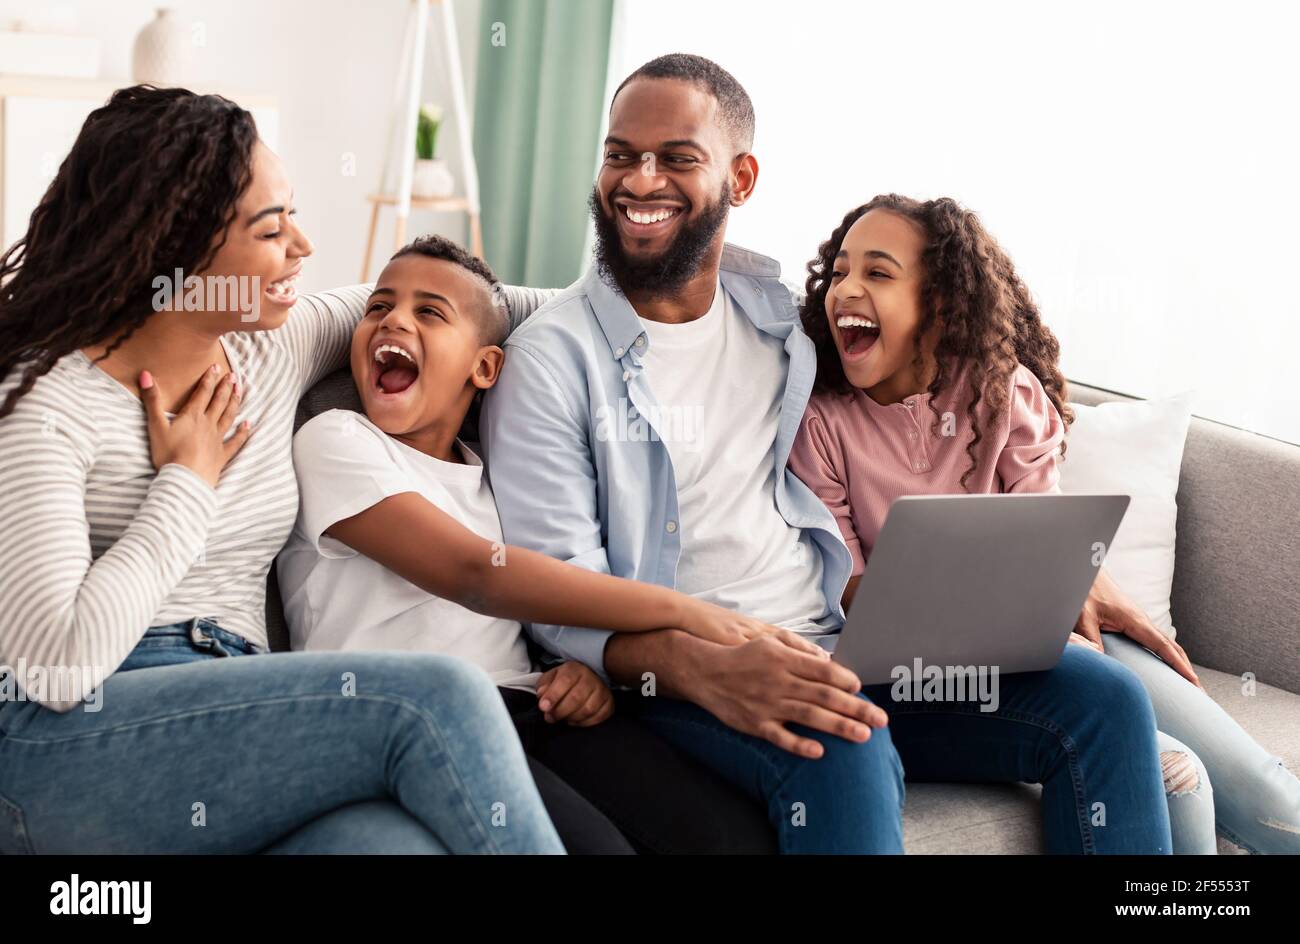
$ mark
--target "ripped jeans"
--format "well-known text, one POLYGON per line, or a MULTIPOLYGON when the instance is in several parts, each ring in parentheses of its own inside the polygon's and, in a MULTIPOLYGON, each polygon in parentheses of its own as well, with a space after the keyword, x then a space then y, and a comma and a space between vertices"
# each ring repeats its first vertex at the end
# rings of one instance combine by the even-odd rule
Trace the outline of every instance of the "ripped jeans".
POLYGON ((1211 697, 1182 678, 1175 670, 1137 643, 1117 633, 1103 633, 1104 650, 1135 673, 1147 689, 1161 733, 1157 739, 1164 771, 1175 854, 1215 854, 1215 831, 1252 853, 1300 854, 1300 781, 1233 720, 1211 697))

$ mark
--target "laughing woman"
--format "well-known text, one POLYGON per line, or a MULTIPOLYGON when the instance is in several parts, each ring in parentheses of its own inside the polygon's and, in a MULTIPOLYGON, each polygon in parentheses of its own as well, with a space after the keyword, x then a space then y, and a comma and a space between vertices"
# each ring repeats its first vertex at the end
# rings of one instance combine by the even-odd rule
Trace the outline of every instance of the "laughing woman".
POLYGON ((342 366, 366 296, 362 287, 296 300, 294 281, 312 245, 294 220, 293 190, 277 158, 259 142, 250 113, 219 97, 137 86, 120 91, 90 116, 21 239, 0 258, 0 671, 0 843, 0 853, 340 851, 562 852, 502 703, 484 672, 448 657, 416 653, 268 654, 263 611, 267 568, 294 525, 298 498, 289 450, 298 397, 325 373, 342 366), (177 269, 225 292, 227 305, 170 283, 177 269), (94 692, 64 683, 85 678, 94 692))

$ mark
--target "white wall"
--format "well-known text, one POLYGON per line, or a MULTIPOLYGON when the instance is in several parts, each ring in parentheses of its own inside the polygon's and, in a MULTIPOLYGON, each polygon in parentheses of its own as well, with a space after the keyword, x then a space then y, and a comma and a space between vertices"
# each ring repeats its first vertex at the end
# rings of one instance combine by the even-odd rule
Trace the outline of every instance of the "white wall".
MULTIPOLYGON (((200 24, 205 45, 193 48, 193 82, 271 95, 280 106, 279 149, 295 185, 299 219, 317 246, 304 271, 303 286, 309 291, 357 281, 369 217, 366 195, 376 189, 385 142, 391 98, 409 0, 219 0, 41 0, 0 0, 0 29, 22 18, 35 28, 42 23, 102 37, 101 77, 130 84, 131 48, 138 30, 153 18, 156 6, 169 6, 186 25, 200 24), (347 154, 355 155, 355 177, 343 173, 347 154)), ((437 32, 431 32, 423 99, 442 103, 447 120, 439 134, 438 155, 448 158, 459 183, 463 179, 457 154, 458 129, 453 127, 445 66, 433 53, 437 32)), ((479 0, 454 0, 468 92, 472 99, 479 0)), ((465 243, 468 237, 462 216, 413 212, 407 236, 433 228, 465 243)), ((389 209, 383 217, 377 242, 383 250, 391 248, 393 215, 389 209)))
MULTIPOLYGON (((881 191, 954 196, 976 210, 1012 255, 1062 342, 1066 372, 1079 380, 1147 397, 1195 388, 1198 413, 1300 442, 1300 400, 1288 380, 1300 341, 1300 301, 1288 286, 1300 252, 1300 134, 1294 114, 1300 62, 1292 47, 1300 18, 1294 6, 1251 0, 1230 9, 1204 2, 1090 0, 1066 5, 1025 2, 770 0, 705 4, 696 0, 621 0, 622 38, 610 70, 616 81, 641 62, 668 51, 709 55, 734 73, 754 97, 760 183, 752 203, 733 214, 730 238, 779 258, 787 275, 801 279, 804 264, 847 209, 881 191)), ((408 0, 171 0, 179 17, 204 24, 207 45, 195 51, 195 79, 275 95, 282 109, 278 145, 297 186, 300 217, 318 246, 303 280, 310 290, 351 282, 359 275, 370 193, 377 181, 408 0), (356 176, 341 172, 346 154, 355 154, 356 176)), ((105 41, 101 75, 128 83, 131 43, 154 9, 146 0, 0 0, 0 26, 19 18, 70 19, 105 41)), ((454 0, 468 89, 472 93, 480 0, 454 0)), ((437 229, 465 242, 463 222, 455 216, 415 214, 409 232, 437 229)), ((424 99, 450 103, 441 63, 430 57, 424 99)), ((448 122, 438 145, 460 179, 455 128, 448 122)), ((380 231, 381 247, 391 243, 391 212, 380 231)))
POLYGON ((880 192, 897 191, 916 197, 953 196, 975 210, 1012 256, 1062 342, 1064 368, 1076 380, 1149 397, 1195 388, 1197 413, 1300 443, 1300 402, 1294 365, 1300 343, 1300 298, 1292 287, 1300 251, 1300 132, 1296 111, 1300 61, 1294 49, 1300 15, 1294 5, 1250 1, 1227 6, 1197 2, 962 2, 951 0, 700 3, 696 0, 625 0, 624 73, 663 52, 706 54, 733 73, 755 100, 760 180, 751 204, 733 213, 729 238, 779 259, 787 276, 803 281, 805 264, 847 210, 880 192))

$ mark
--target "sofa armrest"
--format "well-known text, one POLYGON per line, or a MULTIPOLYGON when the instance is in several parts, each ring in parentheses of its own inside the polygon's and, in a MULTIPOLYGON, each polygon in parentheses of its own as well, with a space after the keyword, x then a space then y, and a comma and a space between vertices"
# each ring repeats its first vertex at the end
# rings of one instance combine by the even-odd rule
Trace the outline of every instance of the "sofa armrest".
MULTIPOLYGON (((1174 578, 1170 605, 1178 640, 1196 664, 1237 675, 1250 672, 1260 681, 1300 694, 1300 536, 1295 525, 1300 519, 1300 447, 1193 416, 1189 430, 1180 477, 1174 578)), ((1134 398, 1071 382, 1070 400, 1090 404, 1134 398)))
POLYGON ((1235 674, 1252 672, 1258 680, 1300 694, 1300 485, 1300 447, 1194 417, 1184 457, 1178 497, 1179 511, 1172 607, 1172 615, 1182 646, 1201 664, 1235 674))

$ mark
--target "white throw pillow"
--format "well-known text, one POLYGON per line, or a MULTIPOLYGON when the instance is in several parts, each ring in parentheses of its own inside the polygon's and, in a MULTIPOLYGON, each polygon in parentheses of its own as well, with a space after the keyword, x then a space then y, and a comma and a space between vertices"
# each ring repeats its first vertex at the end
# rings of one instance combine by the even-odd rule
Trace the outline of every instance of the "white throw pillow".
POLYGON ((1170 613, 1170 598, 1175 560, 1176 500, 1183 451, 1190 420, 1192 395, 1188 393, 1162 400, 1105 403, 1095 406, 1072 404, 1077 416, 1069 430, 1067 454, 1060 466, 1062 492, 1069 494, 1129 494, 1132 500, 1105 560, 1104 566, 1120 588, 1135 601, 1159 629, 1173 639, 1175 633, 1170 613))

